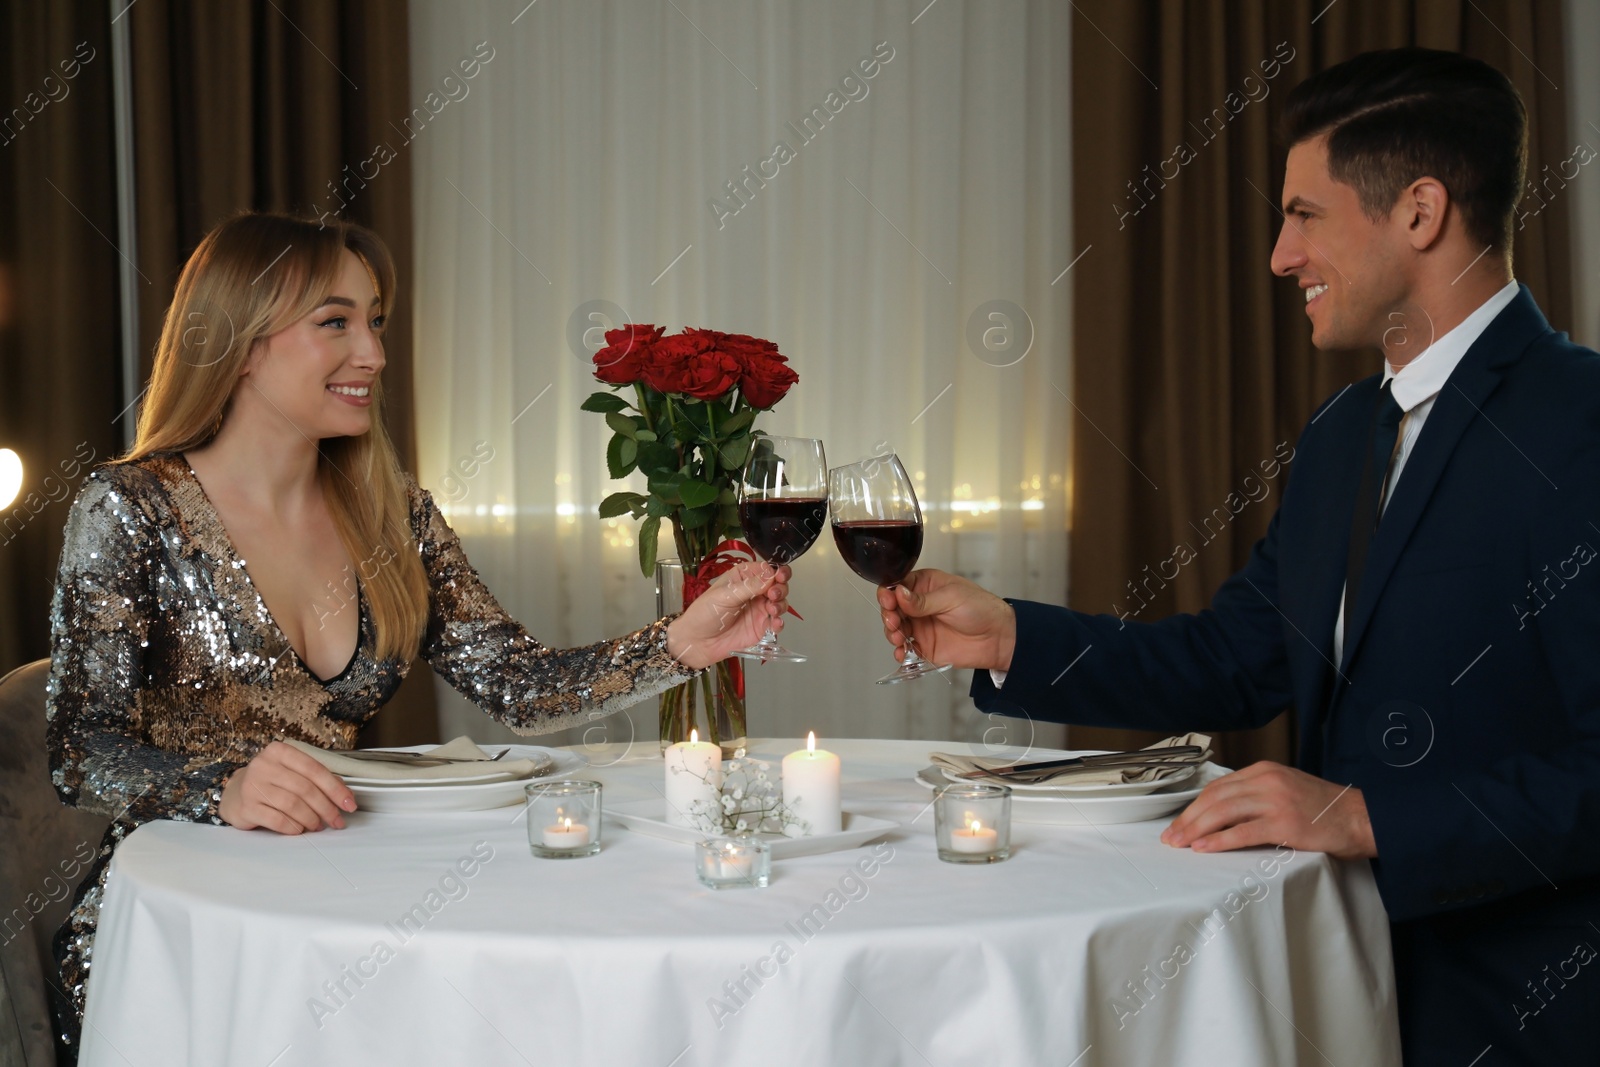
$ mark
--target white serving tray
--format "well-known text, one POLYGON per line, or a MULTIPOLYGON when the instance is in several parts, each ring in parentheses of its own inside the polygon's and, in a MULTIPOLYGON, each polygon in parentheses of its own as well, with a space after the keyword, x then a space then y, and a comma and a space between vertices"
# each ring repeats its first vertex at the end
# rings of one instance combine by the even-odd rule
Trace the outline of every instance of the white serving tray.
MULTIPOLYGON (((898 828, 899 823, 847 812, 842 813, 843 830, 839 833, 790 838, 776 834, 764 833, 758 836, 770 846, 771 858, 775 860, 855 848, 898 828)), ((695 844, 711 836, 701 830, 674 825, 665 821, 661 799, 604 805, 604 815, 635 832, 667 840, 695 844)))

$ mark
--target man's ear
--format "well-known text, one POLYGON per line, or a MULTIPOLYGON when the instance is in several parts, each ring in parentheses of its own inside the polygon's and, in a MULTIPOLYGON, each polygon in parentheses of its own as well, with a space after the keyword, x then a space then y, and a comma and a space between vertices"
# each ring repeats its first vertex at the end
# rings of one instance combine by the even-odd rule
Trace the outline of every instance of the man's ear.
POLYGON ((1416 251, 1425 251, 1435 246, 1443 234, 1445 215, 1452 205, 1446 187, 1436 178, 1425 176, 1411 183, 1402 194, 1396 210, 1406 226, 1409 242, 1416 251))

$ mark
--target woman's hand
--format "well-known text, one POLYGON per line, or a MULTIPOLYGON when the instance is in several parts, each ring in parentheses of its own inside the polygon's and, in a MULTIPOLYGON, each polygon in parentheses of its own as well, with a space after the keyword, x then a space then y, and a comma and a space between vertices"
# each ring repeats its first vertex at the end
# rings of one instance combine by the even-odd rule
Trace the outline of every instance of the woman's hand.
POLYGON ((736 651, 756 643, 769 627, 775 632, 782 630, 790 572, 788 566, 776 568, 764 563, 748 562, 732 568, 702 593, 684 613, 669 625, 667 633, 668 652, 680 662, 696 670, 720 661, 736 651))
POLYGON ((225 822, 240 829, 266 828, 289 835, 330 827, 341 830, 346 825, 340 811, 355 811, 355 797, 342 780, 309 755, 279 740, 264 747, 247 765, 234 773, 224 786, 218 813, 225 822))

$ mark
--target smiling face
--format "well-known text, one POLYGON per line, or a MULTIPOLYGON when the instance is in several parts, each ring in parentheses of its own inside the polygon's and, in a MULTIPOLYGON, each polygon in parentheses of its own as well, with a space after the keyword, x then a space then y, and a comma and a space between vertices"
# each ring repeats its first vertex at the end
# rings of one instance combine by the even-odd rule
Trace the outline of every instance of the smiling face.
POLYGON ((342 252, 341 271, 330 295, 307 316, 257 343, 247 363, 241 389, 253 389, 266 403, 266 408, 287 419, 303 435, 312 440, 365 434, 371 427, 371 407, 377 379, 385 364, 382 340, 383 316, 371 276, 357 255, 348 249, 342 252))
POLYGON ((1382 344, 1386 332, 1395 327, 1394 313, 1404 314, 1408 304, 1412 247, 1397 202, 1396 209, 1375 222, 1363 212, 1356 189, 1333 179, 1328 172, 1326 137, 1321 136, 1297 143, 1288 153, 1283 193, 1284 224, 1270 260, 1274 274, 1294 278, 1307 297, 1306 312, 1312 324, 1312 341, 1319 349, 1340 349, 1382 344))

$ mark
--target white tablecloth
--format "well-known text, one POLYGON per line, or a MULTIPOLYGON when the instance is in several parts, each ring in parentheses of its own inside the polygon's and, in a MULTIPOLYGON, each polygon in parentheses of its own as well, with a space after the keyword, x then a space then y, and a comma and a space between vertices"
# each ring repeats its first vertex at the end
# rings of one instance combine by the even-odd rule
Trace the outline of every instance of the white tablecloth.
MULTIPOLYGON (((1094 828, 1013 824, 1014 858, 989 867, 944 864, 934 856, 930 794, 909 779, 933 745, 927 742, 841 740, 845 809, 902 823, 883 845, 776 862, 770 889, 711 892, 695 881, 692 848, 607 825, 604 851, 593 858, 551 862, 530 857, 520 808, 445 815, 352 815, 348 830, 293 837, 160 821, 138 829, 115 857, 94 953, 82 1061, 86 1066, 536 1064, 660 1067, 743 1064, 946 1065, 1388 1064, 1400 1062, 1387 922, 1367 866, 1278 849, 1203 856, 1159 843, 1165 821, 1094 828)), ((591 771, 612 802, 649 797, 662 766, 636 757, 591 771)), ((777 740, 755 748, 774 759, 797 746, 777 740)), ((587 754, 596 765, 620 758, 621 750, 587 754)))

